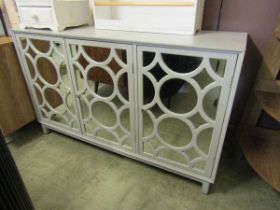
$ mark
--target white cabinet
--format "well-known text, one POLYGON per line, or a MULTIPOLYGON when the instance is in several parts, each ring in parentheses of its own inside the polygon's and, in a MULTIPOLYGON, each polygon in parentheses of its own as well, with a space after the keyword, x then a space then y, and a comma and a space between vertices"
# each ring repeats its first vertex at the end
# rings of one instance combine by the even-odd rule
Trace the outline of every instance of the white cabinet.
POLYGON ((31 0, 16 0, 16 2, 20 18, 22 28, 30 27, 33 28, 46 28, 50 29, 54 31, 62 31, 67 27, 83 25, 92 23, 92 16, 89 7, 89 2, 86 0, 73 0, 69 1, 65 0, 43 0, 39 1, 31 0))
POLYGON ((15 38, 21 62, 24 68, 24 74, 32 96, 39 122, 46 128, 52 129, 112 151, 198 181, 203 183, 203 193, 208 191, 210 183, 214 183, 221 152, 242 65, 246 44, 246 34, 240 33, 204 32, 193 37, 187 37, 169 35, 141 34, 125 32, 117 33, 100 31, 89 28, 80 28, 59 33, 24 30, 15 30, 15 38))
POLYGON ((93 0, 93 10, 95 26, 98 29, 133 31, 145 32, 179 34, 193 34, 201 29, 202 20, 204 5, 204 0, 172 0, 174 1, 166 0, 141 0, 137 1, 133 0, 93 0))

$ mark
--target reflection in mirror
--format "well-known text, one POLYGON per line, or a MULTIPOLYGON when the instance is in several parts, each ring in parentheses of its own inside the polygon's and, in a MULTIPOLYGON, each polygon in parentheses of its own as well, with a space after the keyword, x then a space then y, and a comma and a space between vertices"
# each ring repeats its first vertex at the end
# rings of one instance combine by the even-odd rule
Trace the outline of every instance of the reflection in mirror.
POLYGON ((194 164, 193 163, 193 168, 200 170, 205 170, 206 168, 206 161, 204 160, 200 160, 202 161, 199 161, 194 164))
POLYGON ((51 116, 51 120, 62 124, 68 124, 68 122, 67 118, 61 116, 56 114, 55 114, 51 116))
POLYGON ((68 92, 66 99, 66 105, 68 108, 72 113, 75 113, 74 102, 72 95, 69 93, 68 92))
POLYGON ((161 138, 166 144, 176 147, 182 147, 187 145, 191 142, 192 136, 192 132, 188 125, 184 122, 178 119, 169 117, 164 119, 159 122, 158 127, 158 131, 161 138))
POLYGON ((124 139, 123 145, 129 148, 133 147, 132 146, 132 141, 131 143, 132 139, 129 137, 128 137, 124 139))
POLYGON ((113 80, 107 71, 100 67, 92 67, 88 72, 87 77, 88 83, 90 87, 90 89, 98 95, 102 97, 109 97, 113 92, 113 80), (93 80, 93 84, 92 82, 93 80))
POLYGON ((217 74, 222 77, 224 77, 225 69, 226 69, 226 65, 227 61, 224 59, 216 59, 212 58, 211 57, 210 62, 212 68, 216 73, 217 74))
POLYGON ((128 75, 129 74, 125 73, 123 74, 119 77, 118 84, 118 89, 122 97, 127 101, 129 101, 129 95, 128 80, 128 75))
POLYGON ((51 88, 47 88, 44 93, 45 97, 45 98, 47 102, 51 107, 51 108, 55 109, 59 107, 63 102, 61 95, 57 92, 57 90, 51 88))
POLYGON ((108 65, 112 71, 116 74, 122 69, 122 68, 114 58, 113 58, 108 65))
MULTIPOLYGON (((84 88, 84 84, 85 84, 83 75, 80 69, 74 64, 73 66, 75 77, 77 89, 79 91, 83 89, 84 88)), ((89 82, 89 86, 94 86, 94 84, 90 84, 89 82)))
POLYGON ((143 66, 145 67, 151 64, 154 59, 156 54, 153 52, 144 52, 143 55, 143 66))
POLYGON ((143 104, 149 104, 153 100, 155 96, 155 92, 154 87, 151 81, 148 77, 144 75, 143 78, 143 104))
POLYGON ((47 53, 49 51, 50 47, 50 42, 46 40, 30 39, 31 42, 34 47, 39 51, 43 53, 47 53))
POLYGON ((92 114, 95 120, 97 121, 104 126, 111 127, 115 125, 117 121, 117 117, 115 112, 110 105, 109 106, 106 102, 100 101, 96 101, 98 102, 93 103, 92 108, 92 114))
POLYGON ((102 129, 101 129, 98 131, 97 132, 96 136, 105 140, 114 142, 118 142, 115 136, 110 132, 106 130, 102 129))
POLYGON ((148 113, 146 111, 142 110, 143 126, 143 132, 142 136, 145 137, 149 136, 153 133, 154 127, 152 120, 148 113))
POLYGON ((209 75, 205 69, 204 70, 194 77, 194 78, 199 85, 201 89, 204 89, 206 87, 210 84, 214 82, 214 81, 209 75))
POLYGON ((34 88, 37 100, 40 106, 41 105, 43 104, 43 98, 41 93, 35 85, 34 84, 34 88))
POLYGON ((188 162, 184 156, 178 152, 174 150, 168 149, 163 149, 159 152, 158 156, 169 161, 175 162, 176 163, 180 163, 185 165, 189 163, 188 162))
POLYGON ((27 65, 28 66, 28 70, 30 74, 29 74, 33 80, 35 78, 36 74, 34 67, 31 61, 28 56, 25 56, 27 65))
POLYGON ((150 141, 144 142, 144 148, 143 148, 145 153, 149 153, 150 154, 154 153, 156 149, 160 147, 162 145, 160 141, 154 136, 153 137, 148 140, 150 141))
POLYGON ((127 55, 126 50, 121 49, 117 49, 115 50, 117 55, 120 60, 126 64, 127 64, 127 55))
POLYGON ((27 45, 27 41, 26 38, 20 37, 22 38, 19 38, 22 49, 25 49, 27 45))
POLYGON ((130 115, 128 107, 127 109, 125 109, 121 112, 120 117, 120 122, 125 129, 129 131, 130 131, 130 115))
POLYGON ((203 125, 207 123, 202 117, 198 111, 196 114, 189 118, 189 119, 196 128, 201 127, 199 126, 203 125))
POLYGON ((191 161, 199 157, 200 157, 200 153, 199 155, 198 153, 193 147, 189 149, 185 152, 188 156, 190 160, 191 161))
POLYGON ((195 90, 192 85, 185 81, 180 79, 172 79, 167 81, 161 86, 160 93, 160 97, 161 101, 164 105, 166 108, 175 113, 184 114, 189 112, 196 106, 198 98, 195 90))
POLYGON ((26 55, 27 54, 30 56, 34 59, 35 58, 37 54, 31 49, 33 48, 28 48, 26 55))
POLYGON ((221 89, 221 87, 217 87, 212 89, 206 93, 203 99, 203 107, 204 111, 211 119, 215 120, 217 111, 217 109, 219 101, 221 89))
POLYGON ((201 63, 203 59, 199 57, 185 56, 186 55, 170 54, 162 53, 162 58, 164 62, 169 68, 175 72, 180 73, 188 73, 198 68, 201 63))
POLYGON ((53 64, 49 59, 42 57, 40 57, 37 61, 36 65, 40 75, 45 81, 46 82, 50 84, 56 84, 58 80, 58 77, 55 66, 53 64))
POLYGON ((210 146, 211 141, 213 132, 213 128, 208 128, 204 130, 203 130, 198 134, 197 139, 197 144, 200 150, 206 155, 208 155, 209 154, 210 146))
POLYGON ((96 47, 92 46, 83 46, 83 48, 86 54, 93 60, 97 62, 102 62, 106 61, 110 54, 110 52, 111 50, 107 48, 96 47))

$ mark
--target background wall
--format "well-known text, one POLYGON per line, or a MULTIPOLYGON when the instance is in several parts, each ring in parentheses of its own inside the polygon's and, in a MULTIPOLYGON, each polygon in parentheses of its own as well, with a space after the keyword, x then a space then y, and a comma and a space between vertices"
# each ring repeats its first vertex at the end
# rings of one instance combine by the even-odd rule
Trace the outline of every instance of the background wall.
POLYGON ((236 98, 230 123, 229 132, 227 133, 231 136, 235 130, 235 129, 238 124, 242 114, 243 109, 245 105, 255 79, 256 74, 260 66, 262 59, 262 55, 265 53, 268 42, 276 26, 277 18, 280 13, 280 0, 225 0, 205 0, 205 7, 203 29, 207 30, 238 31, 247 32, 249 36, 247 51, 236 98))

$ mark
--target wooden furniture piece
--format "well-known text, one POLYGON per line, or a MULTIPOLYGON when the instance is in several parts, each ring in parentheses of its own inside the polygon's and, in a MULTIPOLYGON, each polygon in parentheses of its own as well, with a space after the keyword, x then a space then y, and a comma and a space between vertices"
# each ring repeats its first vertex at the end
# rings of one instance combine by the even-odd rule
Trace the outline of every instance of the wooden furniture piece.
POLYGON ((253 92, 242 120, 239 139, 245 157, 254 170, 268 183, 273 187, 280 192, 280 130, 278 129, 274 129, 268 126, 264 127, 259 124, 264 112, 279 123, 279 127, 280 129, 280 40, 279 38, 280 20, 271 40, 266 54, 264 56, 263 63, 257 77, 256 83, 253 92))
POLYGON ((118 30, 131 31, 176 34, 186 34, 190 35, 194 34, 201 29, 204 6, 204 0, 175 0, 171 1, 163 0, 124 0, 91 0, 93 3, 93 11, 95 26, 97 29, 118 30), (149 21, 142 21, 147 20, 149 21))
POLYGON ((237 86, 246 47, 247 34, 243 33, 217 32, 202 32, 195 36, 186 36, 99 30, 89 27, 83 27, 60 32, 54 32, 38 30, 14 30, 14 38, 17 43, 18 55, 24 69, 24 74, 34 102, 38 120, 42 125, 45 132, 51 129, 123 155, 195 180, 203 183, 203 192, 208 193, 210 184, 214 183, 227 127, 237 86), (57 75, 55 81, 50 81, 41 74, 39 60, 43 60, 53 66, 49 71, 54 71, 57 75), (43 52, 34 45, 37 42, 49 42, 49 49, 43 52), (165 102, 166 90, 172 90, 172 105, 168 106, 165 102), (52 97, 58 97, 62 103, 58 107, 50 102, 52 97), (96 72, 100 72, 110 78, 110 86, 106 80, 101 80, 96 72), (91 52, 101 50, 109 52, 105 55, 97 56, 91 52), (100 82, 98 91, 94 90, 96 81, 100 82), (126 86, 119 85, 123 80, 128 81, 126 86), (179 84, 174 91, 174 84, 179 84))
POLYGON ((22 73, 17 57, 14 47, 12 39, 9 37, 0 37, 0 53, 1 57, 0 62, 0 128, 3 134, 6 138, 15 131, 20 128, 27 124, 35 119, 35 115, 32 106, 31 102, 22 73))
POLYGON ((22 28, 30 27, 35 28, 48 28, 54 31, 61 31, 68 27, 78 26, 87 24, 91 25, 93 21, 92 20, 92 16, 90 11, 89 4, 88 0, 77 0, 73 1, 63 0, 45 0, 41 1, 27 0, 16 0, 16 2, 21 23, 20 24, 22 28))

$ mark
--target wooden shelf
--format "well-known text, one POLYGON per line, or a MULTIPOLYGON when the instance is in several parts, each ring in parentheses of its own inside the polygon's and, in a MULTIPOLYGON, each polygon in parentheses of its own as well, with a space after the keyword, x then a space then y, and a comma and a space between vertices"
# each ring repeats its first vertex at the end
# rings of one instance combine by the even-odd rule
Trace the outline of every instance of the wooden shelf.
POLYGON ((167 7, 174 6, 194 6, 194 2, 193 1, 185 2, 171 2, 173 1, 167 2, 152 2, 154 1, 148 2, 134 1, 128 2, 124 1, 114 2, 107 1, 109 2, 98 1, 96 1, 94 2, 95 6, 169 6, 167 7))
POLYGON ((259 176, 260 176, 278 191, 280 192, 280 139, 279 141, 264 139, 258 139, 251 137, 247 137, 249 138, 244 138, 240 140, 240 144, 246 159, 259 176))
POLYGON ((280 93, 275 93, 260 91, 255 91, 255 93, 256 97, 264 111, 279 122, 280 122, 280 93))

